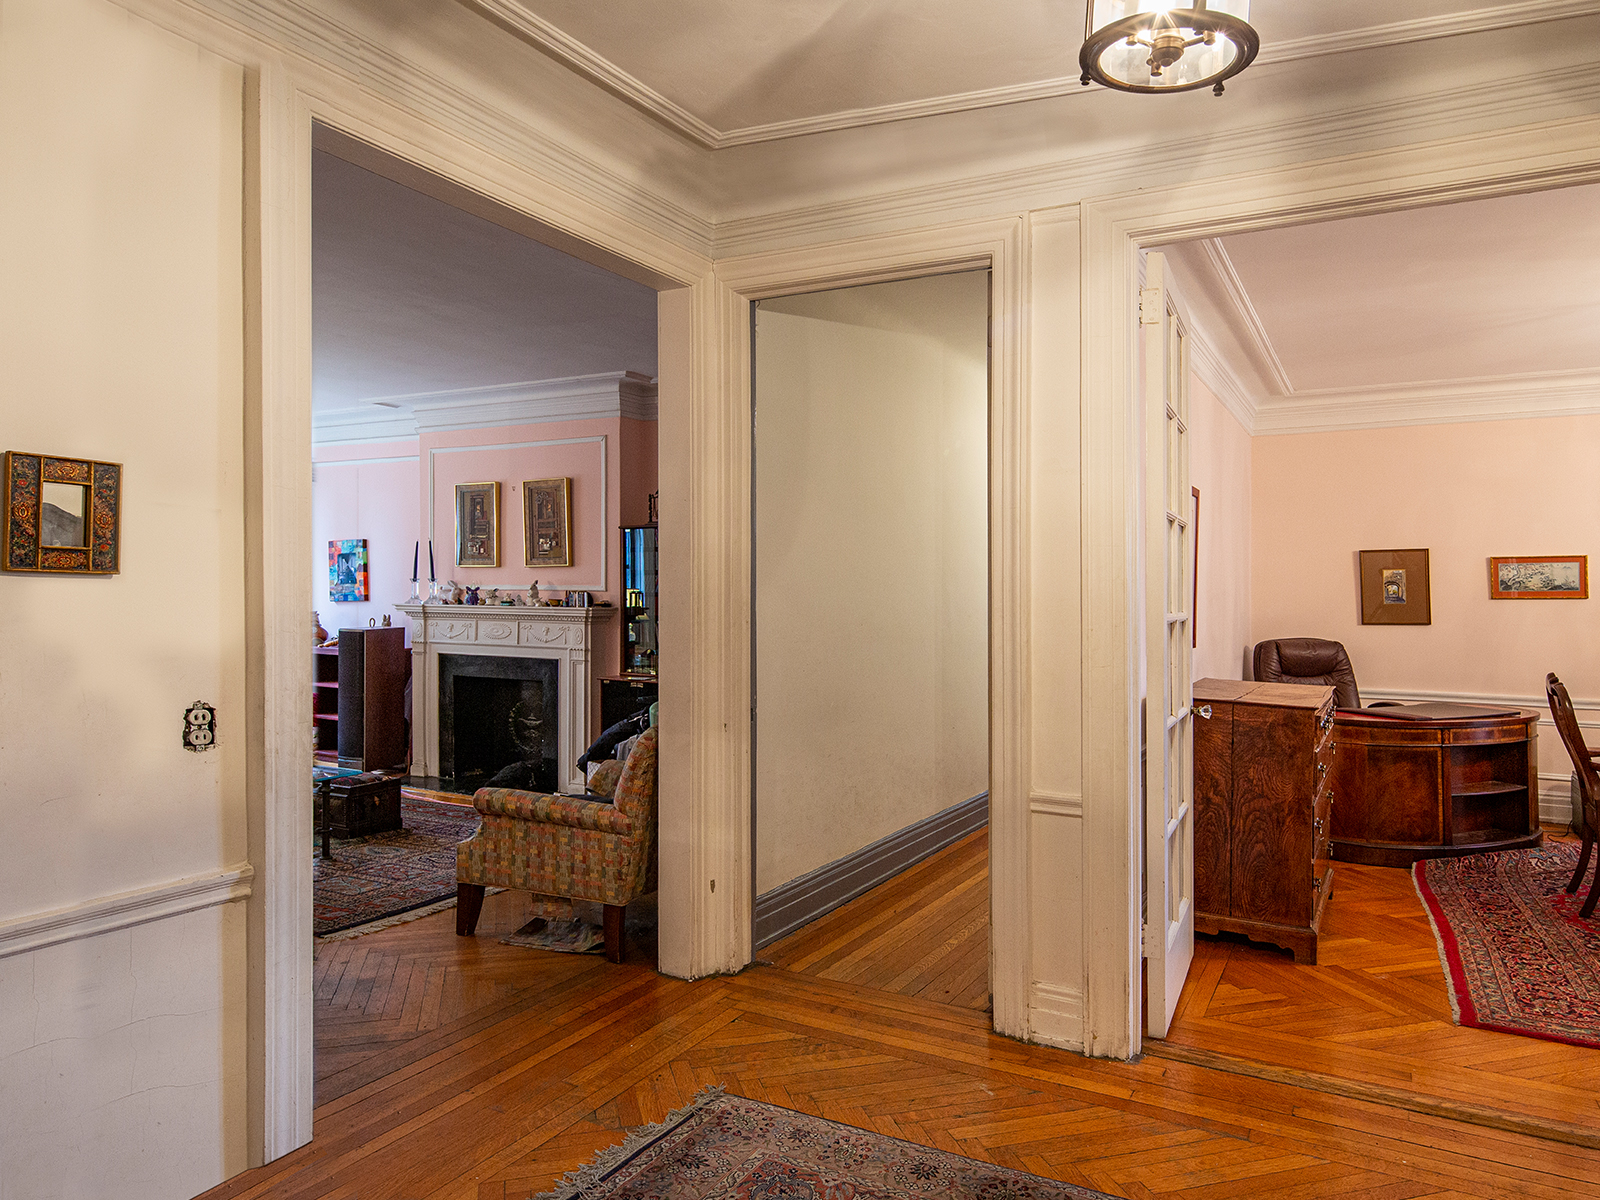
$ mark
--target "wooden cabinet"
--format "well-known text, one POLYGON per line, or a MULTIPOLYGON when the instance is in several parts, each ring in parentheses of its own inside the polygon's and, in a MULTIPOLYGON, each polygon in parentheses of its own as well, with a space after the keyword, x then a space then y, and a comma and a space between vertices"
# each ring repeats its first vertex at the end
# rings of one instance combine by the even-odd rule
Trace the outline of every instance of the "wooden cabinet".
POLYGON ((1333 690, 1329 687, 1205 679, 1194 682, 1195 730, 1195 929, 1203 933, 1234 932, 1291 950, 1297 962, 1315 963, 1321 916, 1333 885, 1330 861, 1333 690))
POLYGON ((399 627, 340 630, 337 651, 337 741, 339 765, 366 771, 406 768, 408 743, 404 709, 404 695, 411 659, 404 643, 404 630, 399 627))
POLYGON ((1334 858, 1371 865, 1407 867, 1420 858, 1454 856, 1536 846, 1542 842, 1538 806, 1537 711, 1511 710, 1498 713, 1466 706, 1437 704, 1339 712, 1334 730, 1338 753, 1335 786, 1342 804, 1334 828, 1334 858), (1427 719, 1409 719, 1414 710, 1427 719))

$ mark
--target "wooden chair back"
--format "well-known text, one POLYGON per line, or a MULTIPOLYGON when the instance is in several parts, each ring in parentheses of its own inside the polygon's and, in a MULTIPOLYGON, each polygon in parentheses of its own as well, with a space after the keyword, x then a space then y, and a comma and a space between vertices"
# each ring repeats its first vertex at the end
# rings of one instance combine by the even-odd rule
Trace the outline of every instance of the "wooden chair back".
POLYGON ((1600 819, 1600 772, 1584 740, 1567 689, 1553 672, 1547 675, 1547 697, 1555 725, 1574 765, 1579 785, 1582 812, 1573 814, 1585 831, 1594 831, 1600 819))

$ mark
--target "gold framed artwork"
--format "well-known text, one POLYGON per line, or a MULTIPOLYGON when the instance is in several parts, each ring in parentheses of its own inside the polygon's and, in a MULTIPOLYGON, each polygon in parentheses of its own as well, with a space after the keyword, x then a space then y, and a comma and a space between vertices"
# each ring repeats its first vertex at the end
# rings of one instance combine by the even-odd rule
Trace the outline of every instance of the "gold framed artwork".
POLYGON ((566 567, 571 565, 571 478, 522 481, 525 546, 525 565, 529 567, 566 567))
POLYGON ((1431 602, 1428 548, 1414 549, 1364 550, 1359 552, 1360 595, 1362 625, 1431 625, 1431 602))
POLYGON ((500 484, 496 482, 456 484, 456 565, 472 567, 499 567, 499 518, 500 484))
POLYGON ((1491 599, 1588 599, 1587 559, 1586 555, 1565 556, 1502 556, 1489 558, 1491 599))
POLYGON ((85 574, 119 574, 122 464, 10 451, 5 452, 5 507, 0 539, 0 564, 5 570, 85 574))

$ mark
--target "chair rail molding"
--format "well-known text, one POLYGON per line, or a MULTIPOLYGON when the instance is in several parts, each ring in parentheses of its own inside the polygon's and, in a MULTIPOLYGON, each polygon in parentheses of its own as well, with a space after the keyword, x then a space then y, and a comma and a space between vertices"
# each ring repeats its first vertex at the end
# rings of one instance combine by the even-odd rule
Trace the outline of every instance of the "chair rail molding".
POLYGON ((1131 561, 1136 476, 1127 414, 1133 411, 1134 297, 1139 247, 1519 192, 1600 179, 1600 120, 1583 117, 1529 130, 1508 130, 1353 155, 1085 200, 1082 205, 1084 613, 1085 638, 1084 821, 1088 983, 1084 1043, 1090 1054, 1125 1057, 1138 1052, 1140 895, 1137 827, 1138 673, 1130 598, 1139 592, 1131 561))
POLYGON ((49 911, 0 921, 0 958, 37 950, 250 897, 255 871, 246 861, 224 868, 66 906, 49 911))

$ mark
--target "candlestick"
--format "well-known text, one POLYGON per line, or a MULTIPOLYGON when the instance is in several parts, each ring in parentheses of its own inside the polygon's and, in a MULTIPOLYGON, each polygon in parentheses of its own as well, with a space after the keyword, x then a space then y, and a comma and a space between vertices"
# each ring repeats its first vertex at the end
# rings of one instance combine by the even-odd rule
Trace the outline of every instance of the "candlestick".
POLYGON ((414 547, 414 552, 413 573, 412 578, 413 582, 417 581, 419 577, 418 570, 419 566, 420 544, 419 540, 414 547))

